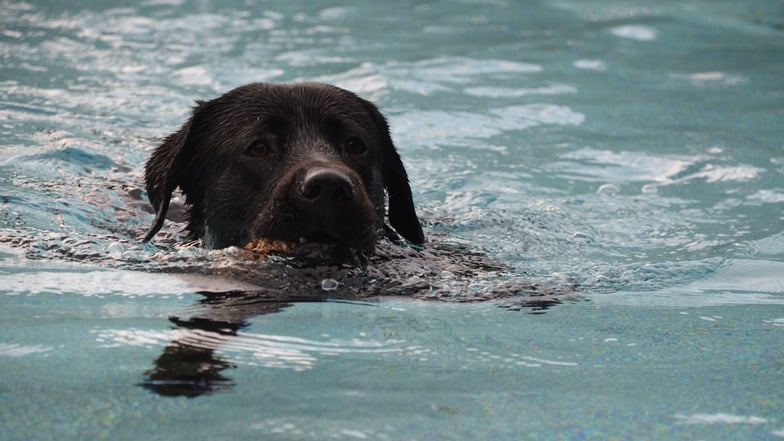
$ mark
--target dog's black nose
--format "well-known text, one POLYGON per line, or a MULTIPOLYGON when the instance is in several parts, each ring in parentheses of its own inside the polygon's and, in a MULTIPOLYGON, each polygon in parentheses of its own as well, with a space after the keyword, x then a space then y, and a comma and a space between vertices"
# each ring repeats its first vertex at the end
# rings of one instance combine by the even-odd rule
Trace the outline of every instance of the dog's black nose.
POLYGON ((340 170, 329 168, 315 168, 307 171, 303 180, 301 188, 301 192, 306 201, 313 203, 330 204, 336 204, 348 202, 354 199, 355 195, 355 191, 354 186, 349 176, 340 170))

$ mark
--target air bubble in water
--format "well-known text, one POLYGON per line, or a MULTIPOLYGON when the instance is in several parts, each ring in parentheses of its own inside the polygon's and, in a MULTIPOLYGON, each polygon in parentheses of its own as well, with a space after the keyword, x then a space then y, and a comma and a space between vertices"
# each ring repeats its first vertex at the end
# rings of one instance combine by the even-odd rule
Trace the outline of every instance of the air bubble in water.
POLYGON ((614 195, 618 194, 620 192, 620 188, 618 185, 614 184, 603 184, 598 188, 596 192, 599 194, 603 194, 614 195))
POLYGON ((646 184, 642 187, 641 192, 644 194, 654 194, 658 193, 658 186, 654 184, 646 184))
POLYGON ((322 290, 325 291, 333 291, 337 289, 340 285, 340 284, 337 280, 329 278, 325 279, 323 279, 320 284, 322 290))

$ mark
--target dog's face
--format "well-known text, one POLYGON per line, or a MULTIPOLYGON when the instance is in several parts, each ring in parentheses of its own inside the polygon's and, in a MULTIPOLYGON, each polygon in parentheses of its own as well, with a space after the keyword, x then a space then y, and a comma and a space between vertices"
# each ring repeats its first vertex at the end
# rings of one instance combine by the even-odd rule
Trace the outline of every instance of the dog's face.
POLYGON ((254 239, 271 239, 289 242, 323 242, 370 252, 384 223, 385 191, 389 198, 389 222, 399 234, 412 243, 421 244, 424 238, 414 207, 406 173, 391 140, 386 121, 374 105, 343 89, 323 84, 274 84, 256 83, 237 88, 214 100, 198 103, 189 121, 177 132, 169 136, 152 154, 145 168, 148 195, 158 217, 144 240, 152 239, 163 223, 172 193, 178 186, 183 190, 188 207, 190 238, 203 238, 206 247, 217 248, 245 244, 254 239))

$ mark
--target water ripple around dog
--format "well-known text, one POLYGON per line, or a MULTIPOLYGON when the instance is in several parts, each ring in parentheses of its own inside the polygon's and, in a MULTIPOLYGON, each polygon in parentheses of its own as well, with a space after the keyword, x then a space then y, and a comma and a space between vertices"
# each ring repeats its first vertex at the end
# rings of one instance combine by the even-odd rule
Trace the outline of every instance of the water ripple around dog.
POLYGON ((167 344, 174 344, 195 349, 213 350, 230 359, 232 363, 261 366, 271 368, 281 368, 299 371, 310 370, 322 357, 350 356, 354 354, 371 354, 378 355, 411 352, 415 352, 416 348, 404 346, 405 341, 392 339, 383 341, 357 338, 353 339, 335 339, 315 340, 291 336, 266 334, 241 331, 231 335, 199 329, 177 329, 169 331, 157 331, 134 329, 106 329, 94 332, 96 341, 105 348, 130 346, 157 347, 167 344))

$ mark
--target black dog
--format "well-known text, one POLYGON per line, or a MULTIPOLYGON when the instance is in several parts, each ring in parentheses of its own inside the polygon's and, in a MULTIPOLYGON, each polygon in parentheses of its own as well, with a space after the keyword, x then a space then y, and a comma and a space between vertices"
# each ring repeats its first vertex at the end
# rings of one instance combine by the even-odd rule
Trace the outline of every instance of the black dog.
POLYGON ((156 212, 156 220, 143 240, 149 241, 162 227, 174 191, 179 186, 186 198, 189 239, 202 239, 207 248, 222 248, 234 245, 242 246, 255 239, 269 239, 295 243, 311 242, 331 244, 371 253, 385 225, 385 190, 388 197, 388 215, 391 226, 412 244, 423 244, 424 237, 414 206, 406 172, 391 139, 386 120, 374 105, 352 93, 334 86, 313 83, 293 84, 256 83, 237 88, 214 100, 198 102, 189 121, 177 132, 167 137, 153 153, 146 165, 145 174, 148 196, 156 212))

